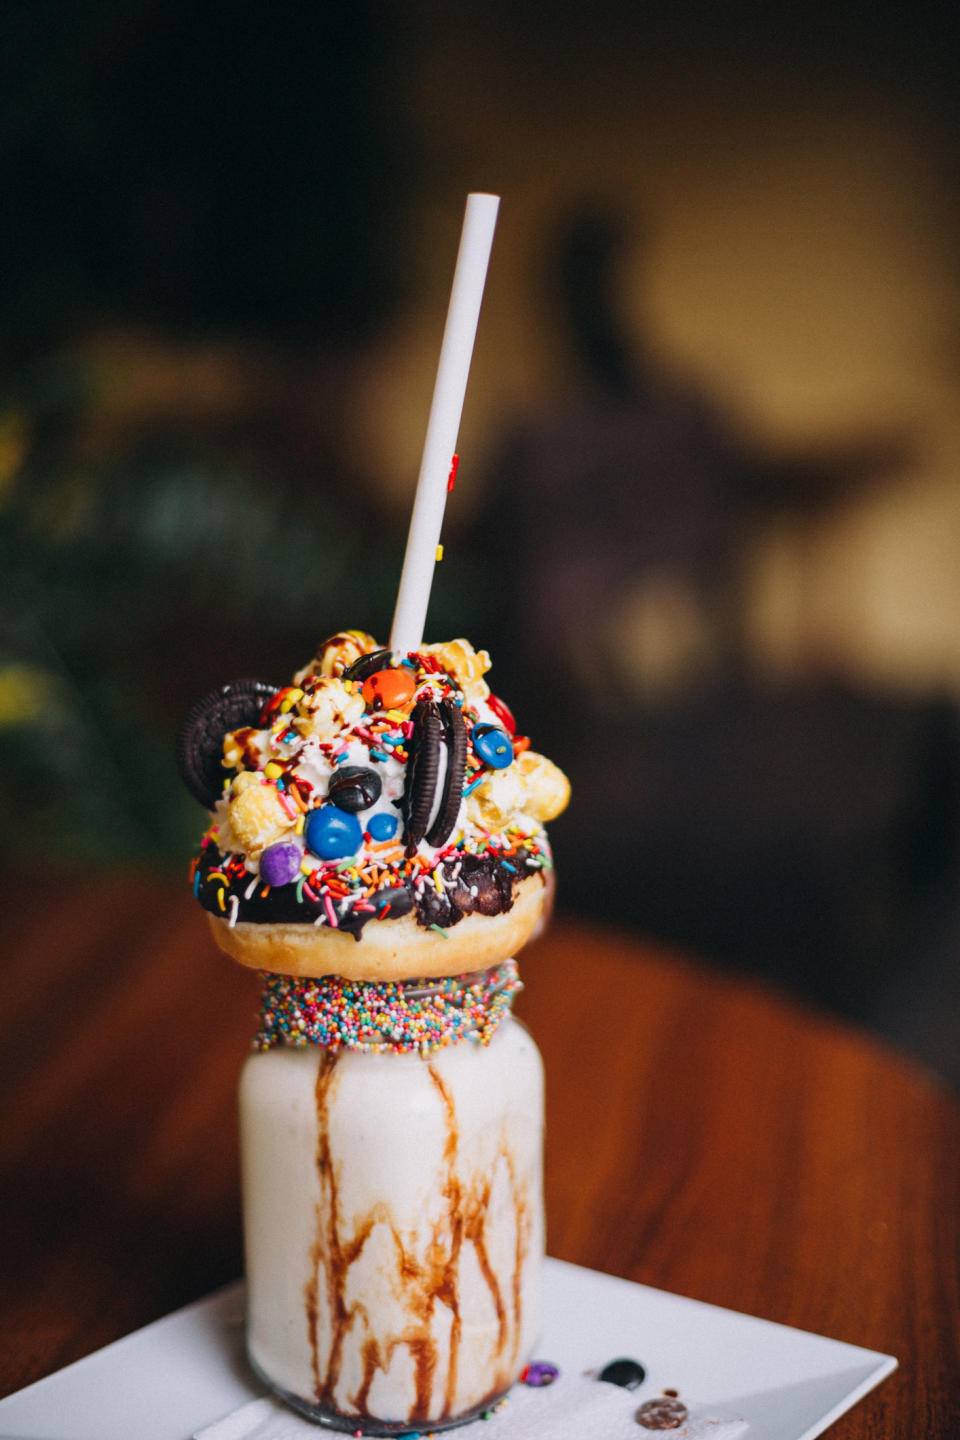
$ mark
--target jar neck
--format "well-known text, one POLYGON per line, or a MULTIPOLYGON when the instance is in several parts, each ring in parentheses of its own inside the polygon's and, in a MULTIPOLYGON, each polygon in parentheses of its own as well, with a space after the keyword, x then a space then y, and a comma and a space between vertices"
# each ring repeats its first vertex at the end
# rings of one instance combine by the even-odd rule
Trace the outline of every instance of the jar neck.
POLYGON ((265 974, 259 1026, 253 1047, 265 1051, 279 1044, 301 1048, 313 1045, 332 1051, 347 1049, 366 1053, 429 1054, 466 1040, 486 1046, 511 1010, 514 996, 522 988, 515 961, 509 958, 497 966, 455 977, 433 978, 381 983, 348 981, 334 975, 315 979, 274 974, 265 974))

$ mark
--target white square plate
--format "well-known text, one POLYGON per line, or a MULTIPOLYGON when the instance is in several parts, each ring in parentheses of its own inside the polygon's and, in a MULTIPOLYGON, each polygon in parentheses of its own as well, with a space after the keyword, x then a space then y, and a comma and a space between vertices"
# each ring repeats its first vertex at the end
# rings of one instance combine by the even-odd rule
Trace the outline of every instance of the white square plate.
MULTIPOLYGON (((676 1389, 689 1407, 749 1422, 746 1440, 812 1440, 897 1367, 892 1357, 674 1295, 550 1259, 545 1269, 545 1331, 537 1354, 569 1374, 599 1368, 615 1357, 629 1356, 643 1363, 648 1379, 630 1397, 637 1405, 668 1388, 676 1389)), ((186 1440, 197 1430, 264 1393, 243 1358, 242 1284, 236 1284, 189 1306, 0 1401, 0 1440, 186 1440)), ((496 1417, 498 1440, 510 1440, 509 1407, 496 1417)), ((651 1433, 637 1426, 637 1440, 651 1433)), ((472 1434, 477 1425, 450 1435, 472 1434)))

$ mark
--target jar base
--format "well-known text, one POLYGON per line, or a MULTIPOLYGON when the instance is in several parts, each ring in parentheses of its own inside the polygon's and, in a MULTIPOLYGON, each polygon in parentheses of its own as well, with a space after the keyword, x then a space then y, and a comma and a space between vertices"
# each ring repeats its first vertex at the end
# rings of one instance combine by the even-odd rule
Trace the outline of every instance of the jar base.
POLYGON ((260 1381, 289 1407, 308 1420, 321 1427, 341 1433, 374 1437, 393 1437, 452 1430, 472 1422, 487 1414, 505 1398, 509 1390, 495 1396, 453 1419, 389 1421, 366 1415, 347 1415, 326 1406, 319 1406, 285 1390, 273 1382, 248 1353, 248 1363, 260 1381))

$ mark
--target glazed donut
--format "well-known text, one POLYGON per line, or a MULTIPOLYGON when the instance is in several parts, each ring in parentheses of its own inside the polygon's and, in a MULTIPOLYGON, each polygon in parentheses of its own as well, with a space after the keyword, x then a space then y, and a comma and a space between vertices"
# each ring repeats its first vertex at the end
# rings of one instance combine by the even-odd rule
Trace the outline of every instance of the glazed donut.
POLYGON ((379 983, 456 975, 485 969, 516 955, 548 917, 552 900, 553 882, 536 874, 520 883, 511 910, 495 915, 468 914, 447 931, 424 929, 412 914, 367 925, 358 941, 351 934, 324 926, 294 922, 262 924, 240 921, 232 926, 222 917, 209 916, 210 929, 219 948, 245 967, 300 977, 318 977, 334 974, 346 980, 361 980, 379 983))

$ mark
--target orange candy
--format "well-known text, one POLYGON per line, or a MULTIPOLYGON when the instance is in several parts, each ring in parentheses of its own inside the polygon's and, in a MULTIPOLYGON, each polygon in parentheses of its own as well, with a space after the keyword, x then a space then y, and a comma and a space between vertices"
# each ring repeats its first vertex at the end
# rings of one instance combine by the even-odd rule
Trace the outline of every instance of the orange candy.
POLYGON ((401 708, 411 700, 416 690, 416 681, 414 675, 406 668, 400 667, 376 671, 364 681, 362 688, 363 699, 368 709, 373 710, 381 709, 386 710, 401 708))

